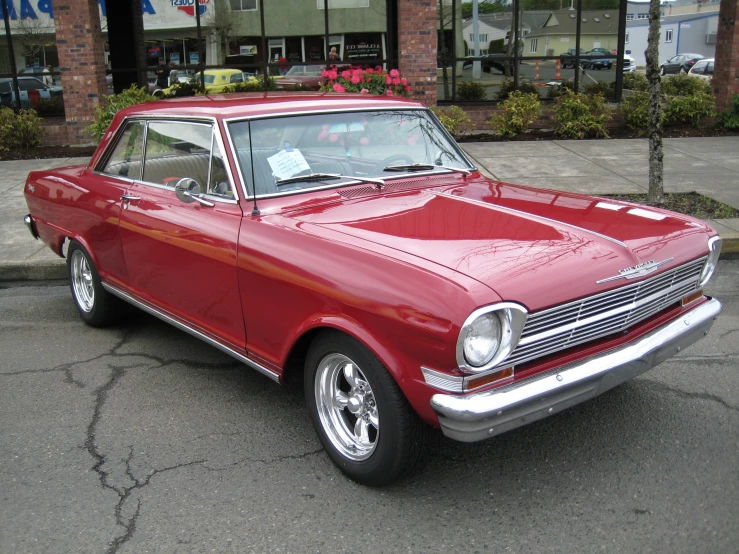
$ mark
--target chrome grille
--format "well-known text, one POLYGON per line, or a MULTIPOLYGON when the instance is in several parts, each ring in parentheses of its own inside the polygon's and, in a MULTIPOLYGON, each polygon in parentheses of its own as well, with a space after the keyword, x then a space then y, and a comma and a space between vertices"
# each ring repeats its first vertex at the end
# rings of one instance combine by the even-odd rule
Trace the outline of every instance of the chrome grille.
POLYGON ((529 314, 518 345, 506 361, 505 365, 521 363, 622 331, 662 310, 697 289, 702 268, 706 258, 703 257, 640 282, 535 313, 529 314))

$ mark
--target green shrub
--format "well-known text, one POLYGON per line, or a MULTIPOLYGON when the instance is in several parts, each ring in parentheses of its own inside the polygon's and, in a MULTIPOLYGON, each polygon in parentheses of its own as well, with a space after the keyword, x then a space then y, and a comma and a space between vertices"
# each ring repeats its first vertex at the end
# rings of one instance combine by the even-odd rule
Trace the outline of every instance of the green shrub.
POLYGON ((556 101, 553 108, 555 123, 555 134, 567 138, 579 139, 589 137, 608 137, 605 125, 610 116, 610 112, 606 105, 603 97, 599 95, 589 96, 582 93, 574 93, 566 89, 556 101))
MULTIPOLYGON (((693 94, 685 96, 668 96, 666 106, 664 112, 664 121, 665 125, 669 125, 688 124, 696 128, 699 128, 703 119, 707 117, 712 117, 715 115, 714 102, 714 98, 711 93, 701 92, 697 92, 693 94)), ((690 78, 697 81, 700 79, 690 78)))
POLYGON ((735 93, 732 97, 730 105, 728 109, 719 115, 719 121, 724 128, 736 130, 739 129, 739 93, 735 93))
POLYGON ((605 97, 609 97, 615 95, 615 82, 599 81, 594 83, 593 82, 584 84, 582 88, 582 92, 590 96, 597 95, 605 97))
MULTIPOLYGON (((240 92, 261 92, 265 91, 264 79, 263 76, 259 76, 244 82, 234 84, 225 87, 223 91, 225 93, 240 92)), ((277 90, 277 86, 274 77, 267 77, 267 86, 266 90, 271 91, 277 90)), ((302 89, 294 89, 298 91, 302 89)))
POLYGON ((635 73, 627 73, 623 75, 623 89, 625 90, 640 91, 644 92, 648 90, 648 80, 644 74, 633 72, 635 73))
POLYGON ((528 129, 533 122, 536 121, 540 113, 541 103, 538 93, 523 93, 519 91, 512 91, 509 96, 501 105, 503 111, 501 114, 492 116, 489 121, 495 131, 503 137, 515 137, 521 134, 528 129))
POLYGON ((135 85, 134 85, 118 94, 109 96, 104 94, 102 104, 97 108, 95 119, 88 129, 92 136, 99 141, 106 133, 115 114, 122 109, 131 106, 155 100, 153 96, 149 94, 144 87, 139 88, 135 85))
POLYGON ((507 78, 502 81, 496 98, 498 102, 502 102, 507 99, 511 92, 517 90, 524 93, 534 93, 538 94, 538 88, 528 82, 519 82, 518 88, 514 87, 513 79, 507 78))
POLYGON ((485 100, 487 96, 486 89, 481 83, 475 82, 461 82, 457 84, 457 92, 456 96, 458 100, 465 101, 478 101, 485 100))
POLYGON ((551 99, 558 98, 562 93, 566 89, 574 92, 574 81, 570 80, 562 80, 559 85, 550 86, 547 94, 547 98, 551 99))
POLYGON ((457 106, 440 107, 441 106, 431 106, 432 111, 448 131, 454 135, 458 134, 461 126, 472 126, 472 121, 466 112, 461 108, 457 106))
POLYGON ((175 97, 189 97, 204 94, 204 89, 200 80, 201 79, 193 78, 185 82, 178 82, 169 87, 167 94, 165 96, 170 98, 175 97))
POLYGON ((21 110, 17 112, 5 107, 0 107, 0 151, 28 149, 40 145, 42 133, 41 122, 41 118, 32 110, 21 110))
POLYGON ((500 53, 505 52, 505 38, 498 38, 500 39, 490 40, 488 52, 491 54, 494 53, 500 53))
POLYGON ((690 96, 699 93, 712 94, 710 81, 705 80, 686 74, 679 73, 674 75, 670 75, 662 78, 661 85, 662 94, 670 96, 690 96))
POLYGON ((618 110, 622 116, 627 127, 634 131, 640 135, 646 134, 649 120, 648 105, 649 94, 645 92, 635 92, 628 97, 624 97, 618 107, 618 110))

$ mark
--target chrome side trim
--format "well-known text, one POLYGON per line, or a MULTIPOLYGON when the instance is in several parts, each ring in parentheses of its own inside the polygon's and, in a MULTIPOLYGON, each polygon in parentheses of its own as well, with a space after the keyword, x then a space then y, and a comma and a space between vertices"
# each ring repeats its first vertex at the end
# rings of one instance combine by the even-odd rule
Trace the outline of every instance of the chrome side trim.
POLYGON ((213 339, 189 326, 154 308, 136 299, 127 293, 103 281, 102 286, 109 292, 140 309, 194 336, 215 347, 266 376, 274 381, 279 383, 280 376, 275 372, 259 364, 237 352, 231 348, 213 339))
POLYGON ((497 435, 543 418, 590 399, 649 370, 706 335, 721 311, 721 303, 715 299, 710 299, 649 333, 624 345, 519 382, 482 392, 463 395, 435 394, 431 399, 431 407, 436 412, 443 432, 447 437, 466 442, 474 442, 497 435))
POLYGON ((446 195, 458 200, 487 207, 491 209, 500 209, 500 210, 523 215, 552 223, 579 230, 591 235, 597 236, 603 239, 628 249, 627 245, 623 242, 619 240, 609 236, 587 229, 578 226, 553 219, 508 207, 495 204, 491 204, 478 200, 454 195, 444 192, 433 192, 433 194, 446 195))
POLYGON ((32 218, 30 214, 27 214, 24 218, 24 222, 27 227, 34 238, 38 240, 39 236, 35 228, 35 226, 32 218))

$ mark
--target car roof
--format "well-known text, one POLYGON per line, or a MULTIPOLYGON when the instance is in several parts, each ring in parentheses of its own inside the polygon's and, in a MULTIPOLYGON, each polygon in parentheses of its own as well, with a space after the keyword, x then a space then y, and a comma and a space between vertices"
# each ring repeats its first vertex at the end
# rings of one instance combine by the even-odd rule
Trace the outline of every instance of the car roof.
POLYGON ((364 109, 426 109, 425 105, 419 102, 399 97, 390 97, 355 94, 343 94, 322 92, 308 93, 263 92, 253 93, 211 94, 203 96, 174 98, 150 102, 130 107, 120 111, 118 115, 125 117, 178 116, 185 117, 214 117, 219 119, 276 115, 287 115, 299 113, 364 109))
MULTIPOLYGON (((41 80, 33 76, 23 76, 19 75, 16 77, 19 81, 22 80, 26 81, 30 80, 37 81, 43 83, 41 80)), ((0 82, 8 82, 13 80, 12 77, 10 78, 0 78, 0 82)))

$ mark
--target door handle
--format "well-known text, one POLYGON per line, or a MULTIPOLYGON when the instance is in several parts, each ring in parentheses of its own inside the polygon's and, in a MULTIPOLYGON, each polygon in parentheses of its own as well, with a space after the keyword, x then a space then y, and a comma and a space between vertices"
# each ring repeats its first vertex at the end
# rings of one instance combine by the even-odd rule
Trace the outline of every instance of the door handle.
POLYGON ((129 208, 128 207, 130 203, 131 202, 136 202, 140 201, 140 197, 128 194, 123 194, 120 198, 123 204, 122 206, 124 210, 129 208))

